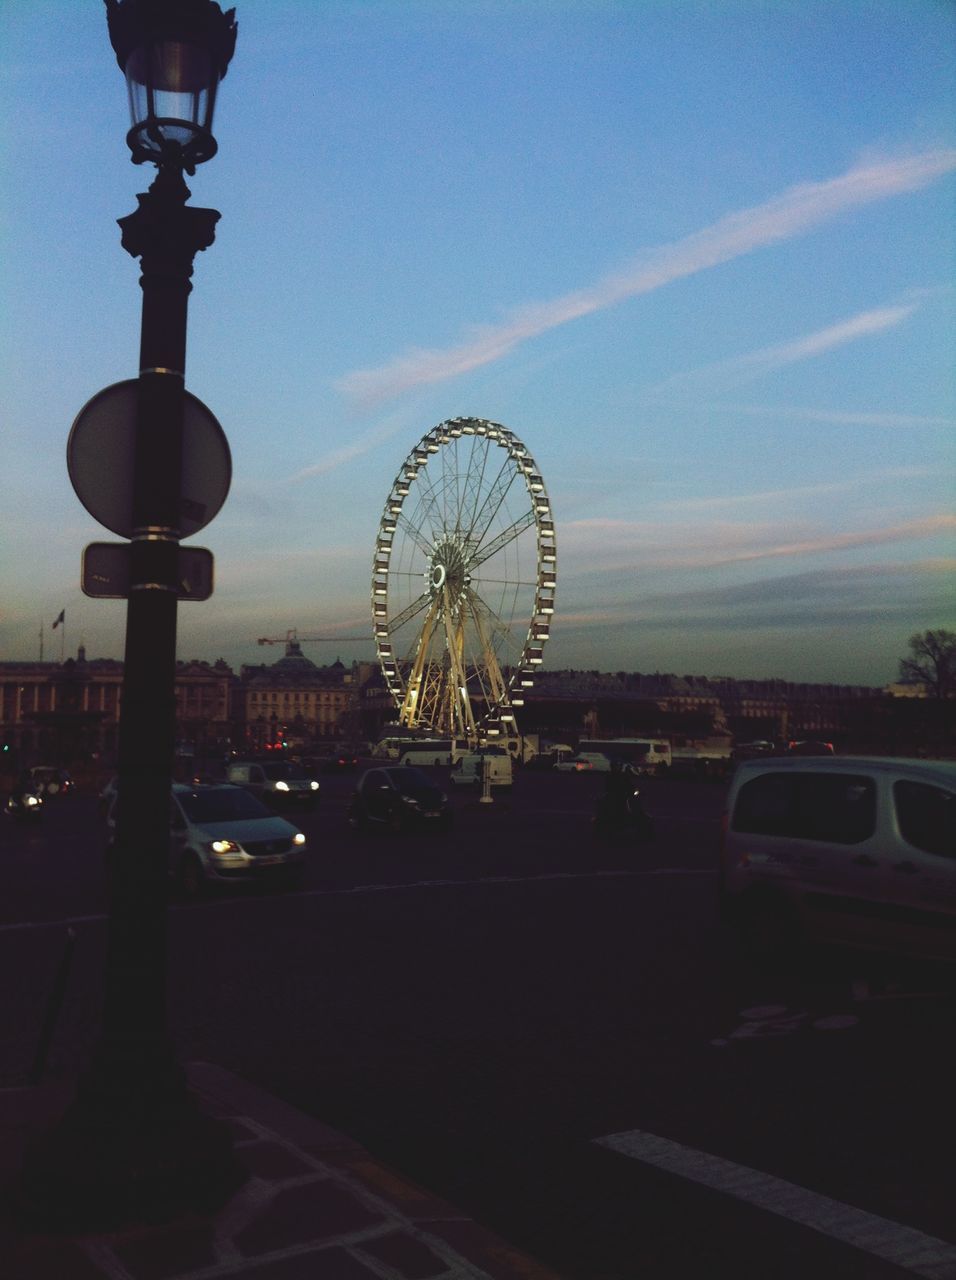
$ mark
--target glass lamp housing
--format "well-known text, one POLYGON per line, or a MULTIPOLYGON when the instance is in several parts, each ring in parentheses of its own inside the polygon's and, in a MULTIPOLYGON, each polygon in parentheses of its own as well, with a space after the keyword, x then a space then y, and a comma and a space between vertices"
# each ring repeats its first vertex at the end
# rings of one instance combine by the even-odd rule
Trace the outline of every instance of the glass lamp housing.
POLYGON ((235 46, 236 26, 233 9, 224 14, 215 0, 106 0, 110 37, 126 79, 132 125, 127 137, 134 162, 177 163, 191 173, 195 165, 211 158, 218 148, 211 129, 219 81, 224 77, 235 46))

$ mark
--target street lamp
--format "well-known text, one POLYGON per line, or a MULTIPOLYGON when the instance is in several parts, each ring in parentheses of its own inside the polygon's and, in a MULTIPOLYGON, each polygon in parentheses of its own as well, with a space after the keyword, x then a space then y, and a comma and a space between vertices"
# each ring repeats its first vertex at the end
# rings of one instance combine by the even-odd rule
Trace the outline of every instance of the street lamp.
POLYGON ((111 871, 102 1027, 92 1058, 69 1111, 26 1154, 19 1195, 25 1212, 44 1221, 78 1229, 223 1201, 244 1179, 226 1126, 201 1112, 172 1049, 167 1030, 167 880, 170 796, 175 738, 176 619, 181 580, 179 543, 185 529, 193 532, 218 511, 196 521, 195 502, 182 492, 187 304, 195 254, 213 244, 218 211, 186 206, 190 194, 183 177, 217 151, 211 130, 216 91, 235 48, 234 9, 224 14, 215 0, 105 0, 110 38, 127 82, 133 123, 127 138, 134 163, 154 162, 158 174, 134 213, 120 220, 123 247, 141 262, 142 318, 131 474, 109 474, 108 483, 129 495, 128 559, 129 575, 125 659, 119 742, 117 811, 111 871))

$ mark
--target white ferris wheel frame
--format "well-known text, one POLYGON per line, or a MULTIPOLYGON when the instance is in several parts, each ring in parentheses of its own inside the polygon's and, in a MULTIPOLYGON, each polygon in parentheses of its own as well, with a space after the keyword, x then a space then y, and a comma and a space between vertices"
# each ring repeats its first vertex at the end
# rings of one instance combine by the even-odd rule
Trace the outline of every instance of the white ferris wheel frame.
MULTIPOLYGON (((553 510, 542 477, 527 448, 511 430, 481 418, 449 418, 425 434, 408 456, 392 484, 376 538, 371 589, 373 631, 380 666, 403 725, 473 741, 516 731, 514 708, 521 706, 541 664, 554 610, 557 560, 553 510), (536 557, 530 618, 503 621, 472 586, 472 571, 502 553, 533 526, 536 557), (429 461, 456 447, 462 437, 480 437, 505 452, 496 476, 485 487, 485 476, 470 475, 477 451, 472 443, 465 476, 454 473, 457 504, 454 527, 446 517, 448 478, 443 466, 436 479, 441 491, 425 488, 429 461), (397 534, 403 536, 402 553, 417 549, 424 590, 395 613, 397 570, 392 566, 397 534), (504 502, 520 477, 527 495, 527 508, 507 527, 488 538, 504 502), (428 509, 428 529, 405 515, 406 501, 417 485, 422 492, 418 506, 428 509), (501 635, 517 646, 513 621, 524 631, 517 656, 502 666, 498 660, 501 635), (395 652, 395 634, 419 616, 407 647, 403 653, 395 652), (480 660, 465 652, 466 628, 481 648, 480 660)), ((531 582, 515 583, 515 596, 523 585, 529 600, 531 582)), ((403 568, 401 577, 414 579, 415 573, 403 568)))

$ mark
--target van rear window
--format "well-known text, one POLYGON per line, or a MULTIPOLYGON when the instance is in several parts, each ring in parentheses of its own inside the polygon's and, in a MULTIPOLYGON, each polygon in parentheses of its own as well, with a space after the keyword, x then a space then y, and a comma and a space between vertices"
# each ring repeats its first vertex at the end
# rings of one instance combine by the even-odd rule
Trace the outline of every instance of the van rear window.
POLYGON ((859 775, 768 772, 746 783, 739 792, 731 824, 733 831, 847 844, 859 843, 874 834, 876 814, 876 789, 872 779, 859 775))

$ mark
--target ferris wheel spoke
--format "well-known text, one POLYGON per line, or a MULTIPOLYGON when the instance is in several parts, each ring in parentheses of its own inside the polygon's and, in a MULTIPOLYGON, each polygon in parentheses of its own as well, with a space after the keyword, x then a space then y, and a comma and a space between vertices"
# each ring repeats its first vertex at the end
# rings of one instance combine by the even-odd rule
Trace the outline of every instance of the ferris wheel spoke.
POLYGON ((502 466, 497 476, 485 495, 480 507, 475 511, 467 532, 468 540, 474 545, 479 545, 487 533, 518 473, 509 470, 507 460, 502 466))
POLYGON ((485 601, 479 593, 472 589, 469 593, 469 603, 478 627, 480 618, 487 635, 487 626, 500 637, 500 645, 494 646, 497 650, 503 643, 520 655, 522 647, 522 642, 516 635, 509 621, 507 621, 485 601))
POLYGON ((419 614, 431 603, 431 595, 427 590, 388 623, 388 634, 396 634, 406 623, 419 614))
POLYGON ((535 513, 530 509, 484 546, 479 546, 469 562, 472 569, 488 560, 497 553, 500 549, 516 539, 521 533, 535 523, 535 513))
POLYGON ((420 530, 403 512, 396 519, 396 529, 400 530, 413 541, 426 556, 430 556, 433 549, 434 542, 429 542, 427 538, 420 530))

